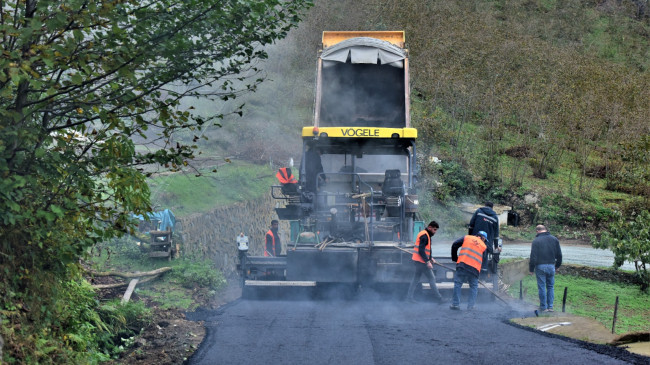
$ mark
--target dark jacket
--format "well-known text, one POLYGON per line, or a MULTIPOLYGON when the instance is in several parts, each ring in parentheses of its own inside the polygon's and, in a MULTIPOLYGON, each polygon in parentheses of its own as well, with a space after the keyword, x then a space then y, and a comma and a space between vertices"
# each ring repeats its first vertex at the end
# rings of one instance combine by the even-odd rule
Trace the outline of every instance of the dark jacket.
MULTIPOLYGON (((477 236, 479 231, 487 232, 488 240, 486 244, 491 250, 485 250, 483 257, 483 269, 488 268, 488 252, 493 253, 492 249, 496 247, 497 242, 495 242, 495 238, 499 236, 499 223, 498 216, 494 210, 488 206, 484 206, 475 211, 470 221, 469 226, 470 230, 469 234, 477 236)), ((499 262, 497 255, 496 262, 499 262)))
POLYGON ((489 246, 495 244, 495 238, 499 236, 499 223, 498 216, 494 210, 488 206, 484 206, 475 211, 470 221, 469 226, 471 230, 470 235, 478 235, 478 231, 486 231, 488 238, 489 246))
POLYGON ((282 248, 281 240, 277 230, 270 229, 266 235, 265 248, 267 252, 273 256, 279 256, 282 248))
POLYGON ((542 232, 537 234, 536 238, 532 242, 529 266, 529 271, 534 272, 536 266, 543 264, 554 264, 556 269, 560 267, 562 263, 562 252, 560 247, 559 240, 548 232, 542 232))

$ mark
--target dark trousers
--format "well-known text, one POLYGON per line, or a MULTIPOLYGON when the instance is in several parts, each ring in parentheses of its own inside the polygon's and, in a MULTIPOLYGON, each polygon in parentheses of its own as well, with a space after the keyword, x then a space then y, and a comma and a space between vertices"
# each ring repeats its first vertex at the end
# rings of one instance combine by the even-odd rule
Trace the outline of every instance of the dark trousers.
POLYGON ((429 269, 426 264, 414 260, 415 272, 412 280, 409 287, 407 295, 407 299, 413 299, 414 292, 416 285, 418 285, 422 274, 425 274, 427 278, 431 288, 433 294, 436 299, 441 299, 441 296, 437 288, 436 283, 436 279, 432 269, 429 269))

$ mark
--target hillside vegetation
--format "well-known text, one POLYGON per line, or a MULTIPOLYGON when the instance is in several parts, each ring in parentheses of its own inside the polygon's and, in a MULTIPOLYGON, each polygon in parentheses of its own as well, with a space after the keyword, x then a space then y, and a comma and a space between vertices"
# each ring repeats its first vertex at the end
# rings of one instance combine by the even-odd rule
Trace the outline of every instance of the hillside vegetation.
MULTIPOLYGON (((526 227, 540 222, 548 225, 553 233, 561 237, 599 240, 614 224, 619 232, 629 231, 629 224, 648 212, 650 205, 650 17, 644 1, 421 1, 417 0, 393 1, 363 0, 356 2, 321 2, 311 8, 301 25, 271 47, 263 68, 269 79, 254 94, 229 102, 245 104, 243 117, 226 118, 220 127, 203 130, 209 140, 200 142, 200 149, 209 155, 252 162, 258 166, 286 166, 300 156, 300 127, 312 124, 317 50, 324 30, 405 30, 410 59, 411 101, 411 122, 418 130, 420 212, 423 220, 436 219, 443 227, 438 235, 453 237, 465 232, 465 219, 458 208, 460 202, 480 203, 487 199, 513 208, 521 216, 521 227, 508 227, 501 232, 504 238, 531 240, 533 232, 526 227)), ((615 248, 618 263, 626 260, 648 262, 648 245, 641 232, 598 243, 603 249, 619 242, 638 242, 630 249, 615 248)), ((203 114, 219 113, 223 105, 195 105, 203 114)), ((225 195, 239 194, 223 189, 225 195)))
POLYGON ((224 121, 224 128, 212 130, 211 139, 204 147, 231 151, 230 155, 258 163, 288 164, 288 158, 299 156, 299 127, 311 124, 316 57, 322 30, 405 30, 410 56, 412 95, 412 123, 419 131, 421 197, 424 219, 436 218, 451 232, 462 231, 462 223, 454 212, 457 202, 490 199, 520 211, 523 224, 544 222, 560 235, 584 237, 607 228, 616 209, 629 216, 648 209, 650 193, 650 19, 643 2, 625 1, 388 1, 364 0, 352 3, 316 3, 300 26, 270 49, 265 69, 270 78, 254 95, 247 97, 244 118, 224 121), (443 162, 435 163, 431 156, 437 157, 443 162))
MULTIPOLYGON (((617 264, 627 260, 641 264, 650 261, 650 248, 642 218, 650 208, 650 15, 645 1, 547 1, 421 1, 417 0, 393 1, 363 0, 355 2, 321 2, 312 7, 302 23, 283 40, 269 48, 269 58, 263 65, 269 78, 255 93, 237 101, 246 105, 243 118, 226 118, 222 128, 210 128, 201 147, 260 165, 287 166, 291 158, 297 161, 300 151, 300 128, 312 123, 317 53, 323 30, 404 30, 410 55, 411 122, 418 130, 420 212, 423 220, 435 219, 443 226, 438 235, 452 237, 465 233, 465 220, 457 205, 462 202, 480 203, 488 199, 511 207, 521 215, 520 227, 508 227, 501 232, 504 238, 531 240, 530 224, 544 223, 560 238, 592 239, 600 247, 614 249, 617 264), (607 233, 614 228, 618 233, 614 240, 607 233), (629 242, 631 247, 619 247, 619 242, 629 242)), ((648 279, 648 271, 640 265, 640 275, 648 279)))
POLYGON ((161 174, 150 178, 149 182, 151 189, 152 200, 155 204, 154 209, 170 209, 179 217, 195 213, 203 213, 211 211, 217 206, 226 205, 242 201, 253 200, 270 190, 269 186, 276 183, 275 172, 268 165, 262 166, 239 160, 234 160, 219 166, 216 170, 208 169, 199 170, 200 176, 189 173, 161 174))
POLYGON ((79 264, 93 246, 129 231, 131 213, 145 213, 150 207, 171 208, 183 216, 265 193, 276 169, 299 156, 301 126, 311 124, 316 58, 322 30, 405 30, 410 55, 412 124, 419 130, 421 218, 438 220, 447 234, 465 231, 456 204, 487 199, 512 206, 522 214, 523 224, 544 223, 561 236, 603 235, 611 243, 634 241, 634 248, 621 253, 648 263, 648 212, 650 201, 650 12, 644 0, 557 0, 483 1, 476 0, 322 1, 311 7, 311 1, 246 1, 179 3, 156 1, 144 8, 138 1, 98 2, 73 1, 66 3, 10 0, 0 13, 3 57, 0 61, 0 170, 2 218, 0 222, 0 330, 5 344, 2 361, 9 363, 94 363, 116 355, 120 332, 139 330, 141 323, 126 327, 147 309, 99 303, 79 264), (188 174, 151 174, 154 165, 188 174), (194 166, 186 166, 195 154, 194 166))

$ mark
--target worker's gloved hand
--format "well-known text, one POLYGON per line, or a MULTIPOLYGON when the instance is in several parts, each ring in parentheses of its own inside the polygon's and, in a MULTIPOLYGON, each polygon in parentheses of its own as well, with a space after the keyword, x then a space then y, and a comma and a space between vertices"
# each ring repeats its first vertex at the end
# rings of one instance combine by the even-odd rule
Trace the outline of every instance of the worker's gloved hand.
POLYGON ((427 263, 427 268, 432 269, 433 267, 433 265, 431 261, 430 261, 428 262, 427 263))

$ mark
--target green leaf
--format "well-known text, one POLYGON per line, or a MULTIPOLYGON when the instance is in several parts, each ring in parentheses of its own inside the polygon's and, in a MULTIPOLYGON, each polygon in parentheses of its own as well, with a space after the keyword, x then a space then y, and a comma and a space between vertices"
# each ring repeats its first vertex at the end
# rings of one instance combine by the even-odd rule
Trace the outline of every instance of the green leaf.
POLYGON ((79 73, 74 73, 76 74, 71 75, 71 77, 70 77, 73 84, 78 85, 79 85, 83 82, 83 78, 82 77, 79 73))

